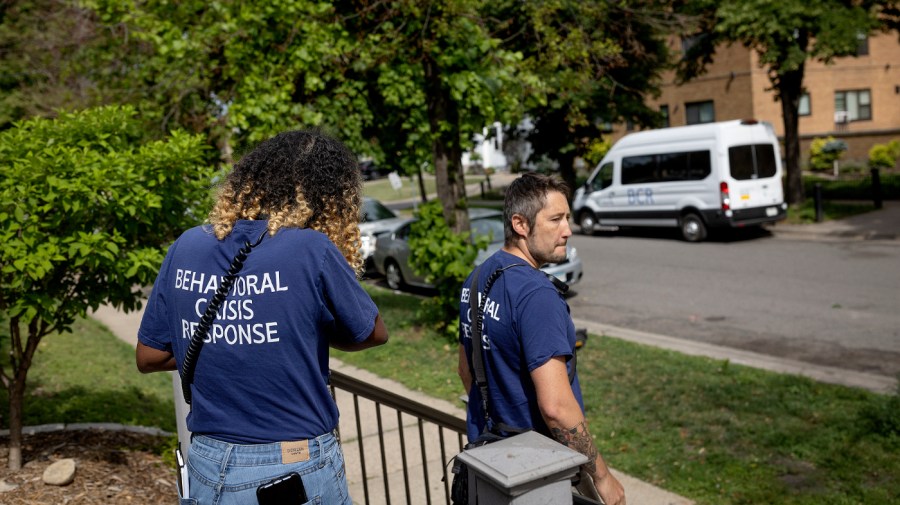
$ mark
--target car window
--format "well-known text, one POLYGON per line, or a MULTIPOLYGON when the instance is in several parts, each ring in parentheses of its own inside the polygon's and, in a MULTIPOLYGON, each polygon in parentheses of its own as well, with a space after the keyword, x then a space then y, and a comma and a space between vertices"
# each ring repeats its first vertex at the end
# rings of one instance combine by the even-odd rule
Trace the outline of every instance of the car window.
POLYGON ((613 180, 613 163, 609 162, 601 166, 595 177, 590 184, 593 191, 598 191, 610 186, 613 180))
POLYGON ((622 184, 643 184, 657 182, 666 182, 700 180, 704 179, 711 174, 711 154, 707 149, 698 151, 678 152, 667 152, 656 154, 625 157, 622 161, 622 184))
POLYGON ((398 217, 394 212, 376 200, 365 199, 360 210, 360 222, 370 222, 398 217))
POLYGON ((503 241, 504 237, 503 221, 500 216, 491 216, 472 220, 471 225, 473 232, 476 236, 487 236, 491 237, 491 242, 494 243, 503 241))
POLYGON ((743 180, 772 177, 776 175, 776 164, 774 147, 770 144, 754 144, 750 145, 734 146, 729 148, 729 159, 731 176, 735 179, 739 180, 743 180))

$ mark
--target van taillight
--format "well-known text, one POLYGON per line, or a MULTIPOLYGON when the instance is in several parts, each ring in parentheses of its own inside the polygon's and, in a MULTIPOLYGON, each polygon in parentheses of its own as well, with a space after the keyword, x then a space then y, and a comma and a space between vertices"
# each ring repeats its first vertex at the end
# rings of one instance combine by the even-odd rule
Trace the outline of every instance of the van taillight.
POLYGON ((728 183, 723 181, 720 185, 721 209, 726 211, 730 209, 730 195, 729 190, 728 183))

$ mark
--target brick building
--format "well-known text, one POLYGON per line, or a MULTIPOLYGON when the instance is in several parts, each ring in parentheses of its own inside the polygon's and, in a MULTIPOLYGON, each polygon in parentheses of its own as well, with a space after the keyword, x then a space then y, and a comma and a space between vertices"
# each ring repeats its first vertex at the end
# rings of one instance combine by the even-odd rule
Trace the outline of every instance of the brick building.
MULTIPOLYGON (((807 61, 803 83, 806 91, 800 106, 799 126, 802 157, 807 158, 810 141, 815 138, 831 136, 847 142, 848 150, 843 159, 864 164, 872 145, 900 138, 900 43, 896 33, 876 34, 861 42, 858 56, 838 58, 829 66, 816 61, 807 61)), ((758 55, 740 44, 720 47, 705 74, 681 86, 674 84, 674 73, 664 74, 660 98, 648 100, 650 104, 668 116, 668 126, 737 119, 752 118, 771 122, 780 138, 784 132, 780 103, 776 102, 766 70, 758 65, 758 55)), ((614 141, 629 131, 627 125, 616 125, 608 138, 614 141)))

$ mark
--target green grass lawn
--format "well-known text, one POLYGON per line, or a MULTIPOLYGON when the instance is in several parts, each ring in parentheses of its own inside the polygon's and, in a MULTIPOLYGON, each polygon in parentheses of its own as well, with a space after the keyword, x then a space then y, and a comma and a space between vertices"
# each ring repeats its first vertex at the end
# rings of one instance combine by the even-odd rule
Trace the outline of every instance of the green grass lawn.
MULTIPOLYGON (((900 495, 900 395, 886 396, 733 365, 726 362, 684 355, 592 334, 578 361, 588 419, 597 443, 613 467, 704 504, 890 504, 900 495)), ((91 320, 78 322, 72 335, 49 335, 42 344, 29 377, 26 424, 62 422, 118 422, 175 430, 171 386, 168 374, 141 375, 135 370, 132 349, 91 320)), ((461 388, 456 373, 456 344, 428 333, 417 321, 418 298, 367 286, 389 327, 391 339, 387 345, 359 353, 332 352, 335 357, 415 389, 458 404, 461 388)), ((6 396, 1 411, 6 428, 6 396)))
MULTIPOLYGON (((174 432, 176 428, 172 399, 171 379, 169 374, 140 374, 136 368, 133 348, 112 334, 93 319, 76 320, 72 333, 47 335, 41 342, 28 375, 23 421, 26 426, 55 423, 109 422, 154 427, 174 432)), ((8 428, 8 395, 5 388, 0 391, 0 416, 3 428, 8 428)), ((0 337, 3 350, 3 365, 8 368, 6 352, 9 340, 4 332, 0 337)))
MULTIPOLYGON (((363 191, 364 195, 384 202, 387 202, 412 198, 420 198, 418 181, 417 177, 401 176, 402 187, 396 191, 391 185, 387 177, 365 182, 363 191)), ((436 183, 433 175, 425 175, 423 179, 425 187, 426 194, 436 194, 436 183)), ((484 176, 468 175, 464 176, 466 184, 470 184, 477 183, 484 180, 484 176)))

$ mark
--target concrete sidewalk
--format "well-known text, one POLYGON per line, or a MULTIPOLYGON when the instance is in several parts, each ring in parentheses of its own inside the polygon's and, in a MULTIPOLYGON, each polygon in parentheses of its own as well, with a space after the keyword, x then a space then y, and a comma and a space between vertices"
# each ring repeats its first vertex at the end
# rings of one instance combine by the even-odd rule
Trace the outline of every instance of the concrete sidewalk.
POLYGON ((900 201, 884 201, 882 209, 853 216, 845 219, 806 224, 787 224, 782 222, 766 226, 775 236, 794 239, 828 241, 841 241, 852 240, 877 241, 900 244, 900 201))

